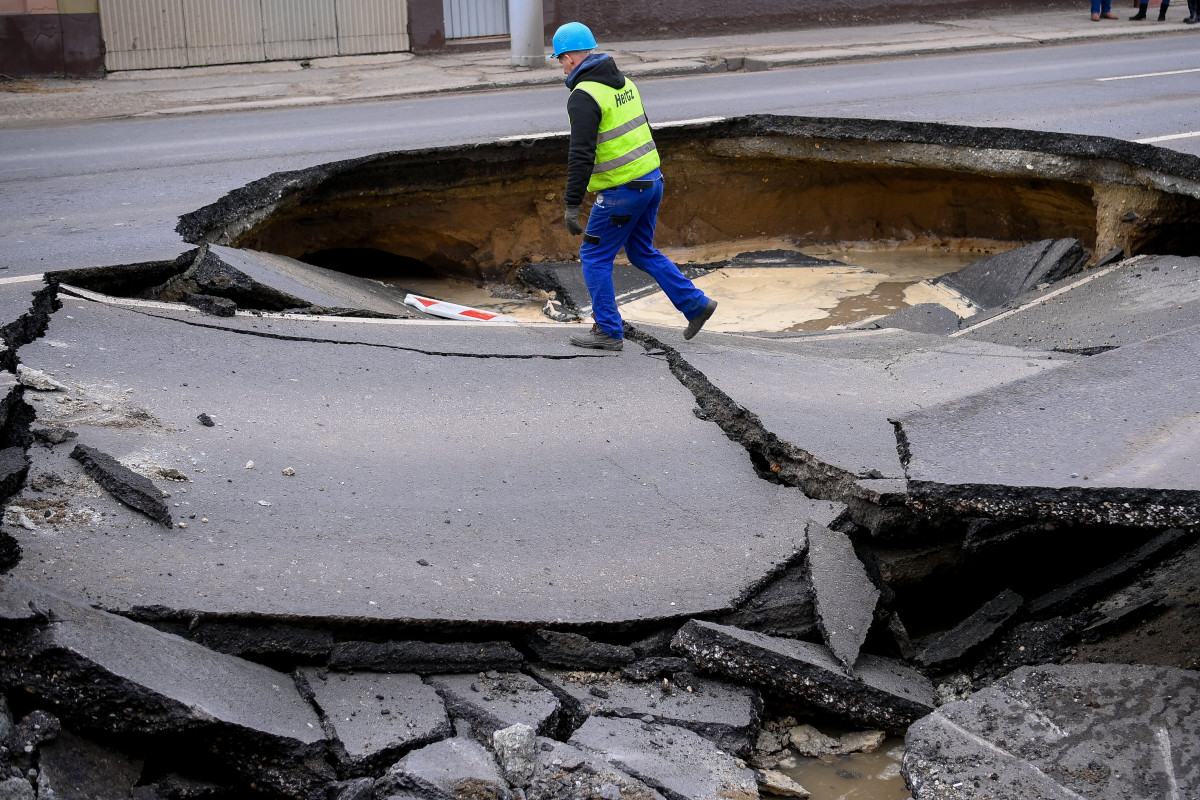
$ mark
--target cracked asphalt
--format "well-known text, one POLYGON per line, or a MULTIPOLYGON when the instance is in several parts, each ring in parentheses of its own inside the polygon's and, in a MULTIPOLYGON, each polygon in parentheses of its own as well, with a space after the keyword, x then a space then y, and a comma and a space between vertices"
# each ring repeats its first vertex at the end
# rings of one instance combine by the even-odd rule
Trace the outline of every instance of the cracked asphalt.
POLYGON ((68 389, 27 394, 42 422, 79 431, 79 441, 109 453, 168 488, 174 528, 164 528, 118 506, 76 474, 64 447, 34 449, 33 476, 59 475, 12 502, 57 500, 73 510, 72 525, 37 520, 20 535, 25 556, 12 574, 72 591, 108 609, 137 613, 157 606, 188 615, 242 615, 333 620, 475 623, 618 623, 725 611, 803 550, 808 521, 831 524, 841 507, 759 479, 739 445, 690 412, 695 402, 662 362, 633 346, 615 357, 564 357, 563 330, 556 326, 502 326, 247 318, 195 328, 199 312, 144 311, 66 297, 44 338, 22 349, 22 363, 52 375, 68 389), (179 470, 187 482, 165 483, 164 469, 179 470), (203 412, 217 423, 209 428, 196 421, 203 412))

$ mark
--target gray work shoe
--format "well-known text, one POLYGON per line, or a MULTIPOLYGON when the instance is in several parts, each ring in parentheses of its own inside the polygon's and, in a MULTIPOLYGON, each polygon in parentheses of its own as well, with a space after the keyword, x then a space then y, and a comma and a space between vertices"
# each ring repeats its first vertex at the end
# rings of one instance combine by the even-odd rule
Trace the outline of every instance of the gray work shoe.
POLYGON ((572 334, 570 338, 570 343, 575 346, 594 349, 601 349, 619 351, 623 348, 623 339, 614 338, 603 332, 597 324, 593 324, 589 332, 572 334))
POLYGON ((689 340, 697 334, 715 311, 718 305, 716 301, 710 299, 704 310, 696 317, 690 320, 684 332, 683 337, 685 340, 689 340))

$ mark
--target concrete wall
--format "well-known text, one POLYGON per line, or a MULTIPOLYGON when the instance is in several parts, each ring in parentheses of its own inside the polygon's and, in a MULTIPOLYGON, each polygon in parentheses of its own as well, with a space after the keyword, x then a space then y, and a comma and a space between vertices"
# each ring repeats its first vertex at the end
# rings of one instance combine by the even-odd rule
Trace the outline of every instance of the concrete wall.
MULTIPOLYGON (((557 26, 570 21, 581 21, 589 25, 601 41, 619 41, 756 32, 786 29, 802 29, 860 24, 961 18, 999 13, 1019 13, 1060 8, 1065 12, 1086 13, 1082 0, 945 0, 938 2, 911 0, 740 0, 735 4, 722 0, 607 0, 601 5, 592 0, 542 0, 547 43, 557 26)), ((447 42, 442 13, 442 0, 409 0, 410 41, 414 52, 433 51, 456 46, 447 42)))
POLYGON ((103 73, 103 44, 100 32, 98 0, 0 0, 0 74, 12 77, 23 76, 50 77, 94 77, 103 73))
POLYGON ((1080 0, 1065 3, 1061 0, 940 0, 936 2, 913 0, 739 0, 735 3, 713 0, 607 0, 600 15, 598 6, 590 0, 544 0, 548 36, 562 23, 577 20, 589 25, 600 39, 621 40, 653 39, 674 36, 714 35, 787 29, 802 29, 872 23, 937 20, 1007 12, 1042 11, 1059 8, 1086 12, 1086 5, 1080 0))

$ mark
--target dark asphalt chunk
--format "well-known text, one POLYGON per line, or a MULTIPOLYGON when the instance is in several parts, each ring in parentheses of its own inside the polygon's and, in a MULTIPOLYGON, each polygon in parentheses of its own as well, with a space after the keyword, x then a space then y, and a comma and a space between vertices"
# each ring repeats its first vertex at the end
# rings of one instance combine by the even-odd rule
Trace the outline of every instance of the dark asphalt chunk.
POLYGON ((0 497, 7 498, 19 491, 28 474, 30 462, 23 447, 13 446, 0 449, 0 497))
POLYGON ((984 257, 957 271, 940 277, 934 282, 946 285, 968 298, 976 305, 985 308, 994 308, 1012 300, 1041 284, 1052 283, 1076 273, 1089 261, 1089 255, 1076 239, 1048 239, 996 255, 984 257))
POLYGON ((431 675, 426 680, 442 698, 450 715, 456 719, 467 721, 477 739, 486 744, 490 743, 493 732, 518 724, 527 725, 537 733, 547 735, 557 733, 560 704, 553 694, 528 676, 517 672, 499 672, 490 671, 475 675, 459 674, 431 675))
POLYGON ((985 644, 1016 616, 1025 601, 1020 595, 1006 589, 948 631, 934 635, 920 644, 913 658, 920 665, 935 669, 947 669, 960 661, 973 651, 985 644))
POLYGON ((334 645, 329 662, 330 668, 345 670, 355 669, 382 672, 411 672, 423 674, 448 673, 466 673, 490 670, 510 670, 520 667, 524 658, 510 642, 502 641, 476 643, 468 642, 443 643, 415 641, 377 642, 341 642, 334 645))
POLYGON ((872 582, 856 553, 852 542, 846 534, 813 524, 808 526, 808 550, 805 561, 814 596, 818 624, 826 644, 837 659, 852 672, 870 628, 881 592, 872 582))
POLYGON ((525 642, 542 662, 570 668, 599 670, 619 669, 637 659, 636 653, 629 647, 593 641, 579 634, 541 629, 526 635, 525 642))
POLYGON ((713 620, 722 624, 786 638, 806 639, 817 633, 816 612, 806 566, 802 564, 790 567, 744 602, 737 610, 713 620))
POLYGON ((567 798, 598 798, 605 800, 664 800, 663 795, 619 769, 604 758, 564 743, 541 738, 538 742, 538 766, 532 782, 525 789, 527 800, 563 800, 567 798))
POLYGON ((1081 798, 1191 798, 1200 793, 1200 673, 1156 666, 1108 664, 1086 664, 1069 666, 1050 665, 1021 668, 967 700, 946 704, 908 729, 902 770, 916 800, 975 800, 1002 797, 1074 800, 1081 798))
POLYGON ((255 660, 261 663, 319 663, 328 658, 335 639, 331 631, 269 622, 248 622, 219 620, 192 620, 185 624, 158 626, 219 652, 255 660))
POLYGON ((612 673, 588 674, 535 668, 534 676, 572 708, 572 716, 578 719, 590 716, 620 717, 673 725, 686 728, 712 741, 728 753, 748 758, 757 730, 763 704, 756 690, 707 678, 689 676, 686 685, 660 682, 631 682, 612 673))
POLYGON ((621 675, 627 679, 639 682, 643 682, 666 676, 670 676, 677 672, 691 672, 692 666, 686 659, 669 656, 656 656, 638 660, 622 668, 621 675))
POLYGON ((897 328, 919 333, 934 334, 948 334, 959 329, 963 320, 954 311, 939 303, 922 303, 903 308, 858 327, 883 328, 897 328))
POLYGON ((384 798, 392 797, 395 789, 411 792, 423 798, 442 800, 471 797, 486 798, 490 800, 510 800, 513 796, 491 753, 473 740, 460 736, 435 743, 411 752, 391 767, 375 784, 375 796, 384 798))
POLYGON ((237 310, 237 303, 230 299, 207 294, 191 293, 186 293, 183 298, 185 303, 205 313, 220 317, 233 317, 237 310))
POLYGON ((822 711, 851 724, 898 732, 933 709, 934 695, 932 684, 924 677, 901 662, 867 654, 860 655, 853 677, 847 676, 843 667, 823 645, 777 638, 692 619, 681 629, 674 640, 675 649, 691 658, 700 668, 747 685, 757 686, 822 711))
POLYGON ((669 800, 724 800, 757 797, 757 784, 753 773, 738 760, 718 748, 711 742, 688 730, 670 725, 648 724, 632 720, 592 717, 570 737, 567 743, 598 755, 616 767, 658 790, 669 800))
POLYGON ((131 796, 134 786, 140 781, 143 765, 141 760, 135 759, 101 744, 84 739, 64 730, 53 741, 38 748, 38 795, 44 797, 52 797, 58 800, 97 800, 101 798, 126 798, 131 796))
POLYGON ((394 674, 337 672, 313 668, 304 668, 298 672, 302 688, 309 694, 322 714, 326 727, 336 740, 335 749, 342 766, 350 775, 359 776, 378 772, 395 761, 402 753, 414 747, 443 739, 452 733, 444 704, 433 688, 424 684, 418 676, 411 674, 394 674))
POLYGON ((117 499, 126 505, 165 525, 172 525, 170 512, 162 496, 162 492, 146 477, 134 472, 111 456, 87 445, 77 444, 70 456, 82 465, 85 472, 117 499))
POLYGON ((214 652, 202 646, 127 619, 90 608, 14 578, 0 579, 0 631, 7 642, 0 657, 0 680, 11 690, 35 695, 66 719, 86 720, 93 729, 116 735, 153 736, 164 747, 175 735, 195 746, 209 748, 245 778, 286 796, 309 797, 335 775, 324 759, 327 745, 317 716, 287 675, 263 666, 214 652), (56 622, 31 629, 23 612, 31 601, 56 622), (17 609, 15 624, 9 624, 9 609, 17 609))

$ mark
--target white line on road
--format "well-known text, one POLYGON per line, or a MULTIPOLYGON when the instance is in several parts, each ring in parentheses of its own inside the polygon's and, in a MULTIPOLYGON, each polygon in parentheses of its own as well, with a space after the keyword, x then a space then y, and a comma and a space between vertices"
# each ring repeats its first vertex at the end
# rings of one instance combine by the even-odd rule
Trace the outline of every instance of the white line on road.
MULTIPOLYGON (((722 121, 726 117, 718 116, 713 116, 681 120, 652 123, 652 128, 663 128, 722 121)), ((570 131, 556 131, 552 132, 509 135, 496 138, 498 142, 538 139, 569 135, 570 131)))
POLYGON ((1119 266, 1128 266, 1136 262, 1132 259, 1103 268, 1096 272, 1092 272, 1079 280, 1036 298, 1018 307, 1009 310, 990 318, 985 319, 973 325, 950 334, 948 338, 954 338, 977 331, 981 328, 1009 317, 1037 305, 1041 304, 1054 297, 1084 285, 1115 270, 1119 266))
POLYGON ((1135 140, 1136 143, 1150 144, 1165 141, 1175 140, 1189 138, 1200 137, 1200 131, 1189 132, 1135 140))
POLYGON ((1109 78, 1097 78, 1097 80, 1132 80, 1135 78, 1159 78, 1163 76, 1181 76, 1190 72, 1200 72, 1200 67, 1196 67, 1195 70, 1172 70, 1169 72, 1145 72, 1140 74, 1140 76, 1116 76, 1109 78))

